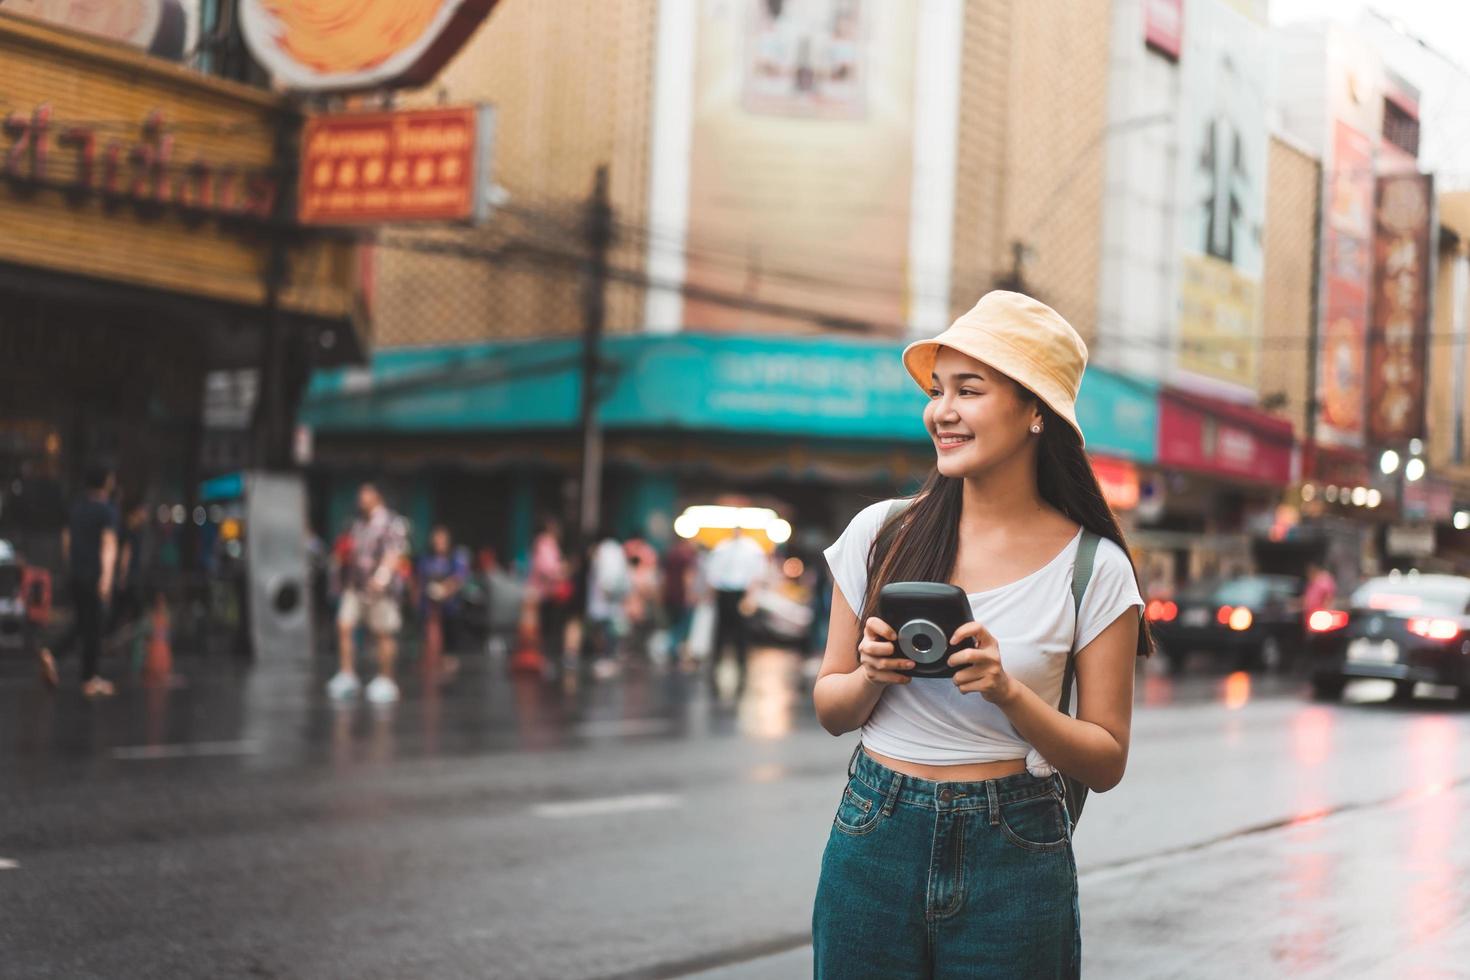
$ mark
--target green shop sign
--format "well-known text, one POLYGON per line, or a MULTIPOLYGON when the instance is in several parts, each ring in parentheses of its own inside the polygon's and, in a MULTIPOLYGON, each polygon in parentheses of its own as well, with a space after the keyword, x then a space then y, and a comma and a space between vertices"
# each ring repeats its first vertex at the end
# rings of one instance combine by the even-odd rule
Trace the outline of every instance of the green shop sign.
MULTIPOLYGON (((850 339, 679 334, 607 337, 602 351, 601 419, 611 430, 668 429, 884 441, 925 441, 921 418, 925 398, 900 365, 901 343, 850 339)), ((379 350, 370 369, 338 369, 314 375, 301 418, 323 436, 338 432, 504 431, 571 428, 577 424, 580 395, 580 345, 574 340, 379 350)), ((1157 424, 1156 389, 1096 370, 1088 373, 1079 410, 1091 449, 1145 462, 1153 460, 1157 424)))

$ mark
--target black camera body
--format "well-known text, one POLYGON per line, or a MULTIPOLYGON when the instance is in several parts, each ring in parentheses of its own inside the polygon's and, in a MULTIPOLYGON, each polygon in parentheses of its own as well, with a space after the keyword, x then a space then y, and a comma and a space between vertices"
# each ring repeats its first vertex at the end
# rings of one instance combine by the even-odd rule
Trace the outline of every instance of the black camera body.
POLYGON ((948 658, 957 651, 975 647, 973 640, 967 639, 954 646, 949 645, 949 637, 962 626, 974 620, 968 597, 964 590, 952 584, 929 582, 897 582, 883 586, 879 594, 878 615, 898 633, 894 656, 912 660, 917 666, 901 673, 920 678, 947 678, 961 670, 948 664, 948 658))

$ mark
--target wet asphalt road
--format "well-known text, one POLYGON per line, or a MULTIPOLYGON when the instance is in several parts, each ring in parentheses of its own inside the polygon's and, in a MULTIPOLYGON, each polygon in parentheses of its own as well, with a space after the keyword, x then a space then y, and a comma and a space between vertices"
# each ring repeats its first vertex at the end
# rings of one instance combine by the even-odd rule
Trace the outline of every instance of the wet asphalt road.
MULTIPOLYGON (((22 661, 0 661, 0 977, 545 977, 797 977, 810 975, 809 918, 819 859, 855 735, 834 740, 814 724, 799 663, 775 650, 756 656, 746 699, 711 702, 700 679, 671 671, 640 671, 579 687, 509 682, 498 665, 475 657, 449 686, 427 685, 409 664, 400 706, 331 705, 319 694, 326 663, 255 667, 179 658, 189 686, 166 692, 125 684, 118 699, 89 705, 71 692, 43 696, 22 661)), ((1441 696, 1398 706, 1370 683, 1351 689, 1345 705, 1312 705, 1292 681, 1198 677, 1179 682, 1142 675, 1130 770, 1121 788, 1091 800, 1076 843, 1082 881, 1085 975, 1092 977, 1456 977, 1470 960, 1470 787, 1470 713, 1441 696)))

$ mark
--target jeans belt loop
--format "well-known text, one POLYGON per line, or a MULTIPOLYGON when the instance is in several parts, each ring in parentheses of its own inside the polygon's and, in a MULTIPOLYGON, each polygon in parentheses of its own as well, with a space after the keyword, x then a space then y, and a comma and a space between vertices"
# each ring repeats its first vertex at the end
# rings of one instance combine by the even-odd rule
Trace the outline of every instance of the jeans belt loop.
POLYGON ((860 741, 854 749, 849 761, 847 768, 847 774, 850 779, 854 777, 856 770, 856 764, 863 747, 860 741))
POLYGON ((992 827, 1000 825, 1000 808, 998 794, 994 780, 987 780, 985 783, 987 792, 989 815, 989 822, 992 827))
POLYGON ((904 778, 901 773, 894 772, 889 789, 881 811, 882 815, 887 817, 892 815, 904 778))

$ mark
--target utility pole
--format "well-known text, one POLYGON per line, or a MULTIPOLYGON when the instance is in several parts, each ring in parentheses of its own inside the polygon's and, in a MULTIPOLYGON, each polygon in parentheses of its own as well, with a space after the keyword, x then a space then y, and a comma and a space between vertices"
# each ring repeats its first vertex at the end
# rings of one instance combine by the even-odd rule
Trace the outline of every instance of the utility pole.
POLYGON ((612 237, 612 212, 609 197, 607 164, 597 166, 584 221, 584 242, 587 254, 584 263, 582 287, 583 315, 583 349, 580 422, 582 439, 582 449, 578 530, 578 553, 588 546, 599 525, 603 456, 603 438, 598 416, 598 397, 601 340, 605 324, 605 291, 608 278, 608 253, 612 237))

